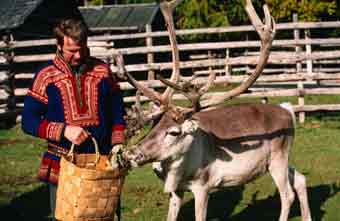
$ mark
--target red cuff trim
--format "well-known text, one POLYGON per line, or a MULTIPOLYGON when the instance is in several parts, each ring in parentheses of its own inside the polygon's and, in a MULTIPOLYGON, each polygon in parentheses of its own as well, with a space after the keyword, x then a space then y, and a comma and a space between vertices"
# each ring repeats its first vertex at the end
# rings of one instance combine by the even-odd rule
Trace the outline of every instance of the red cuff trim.
POLYGON ((49 122, 47 120, 43 120, 40 125, 38 131, 38 136, 42 138, 46 139, 47 137, 46 133, 48 125, 49 125, 49 122))
POLYGON ((64 123, 52 122, 46 121, 48 120, 43 120, 39 127, 39 137, 55 141, 60 141, 61 136, 64 128, 64 123))
POLYGON ((122 143, 124 143, 125 139, 124 133, 125 127, 124 125, 115 125, 114 127, 113 125, 112 132, 112 137, 111 141, 112 145, 122 143))
POLYGON ((47 157, 43 157, 42 161, 41 161, 38 177, 41 181, 50 183, 55 184, 59 183, 58 182, 59 173, 60 169, 60 161, 58 160, 54 160, 47 157))
POLYGON ((62 123, 53 122, 49 123, 49 124, 47 128, 47 135, 48 139, 56 141, 60 141, 62 130, 63 132, 64 124, 62 123))
POLYGON ((125 128, 125 125, 119 124, 118 125, 114 125, 112 128, 112 131, 121 130, 125 130, 126 126, 125 128))

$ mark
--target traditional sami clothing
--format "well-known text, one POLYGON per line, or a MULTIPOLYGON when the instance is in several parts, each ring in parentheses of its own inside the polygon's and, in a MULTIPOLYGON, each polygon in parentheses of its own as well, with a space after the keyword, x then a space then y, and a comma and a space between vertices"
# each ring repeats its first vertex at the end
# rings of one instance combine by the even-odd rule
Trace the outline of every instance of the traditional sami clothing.
MULTIPOLYGON (((76 70, 72 70, 70 66, 64 61, 61 55, 57 53, 55 59, 50 62, 35 75, 32 87, 28 91, 24 105, 24 110, 22 116, 22 128, 26 133, 48 140, 48 149, 43 155, 39 174, 39 178, 43 181, 57 185, 58 178, 60 157, 66 154, 72 143, 63 136, 66 125, 80 126, 90 133, 96 140, 102 154, 108 154, 114 144, 122 143, 124 139, 125 122, 123 118, 124 112, 122 96, 118 83, 113 79, 108 65, 97 59, 90 57, 76 70)), ((94 146, 90 139, 89 139, 75 149, 80 153, 87 153, 94 152, 94 146)))

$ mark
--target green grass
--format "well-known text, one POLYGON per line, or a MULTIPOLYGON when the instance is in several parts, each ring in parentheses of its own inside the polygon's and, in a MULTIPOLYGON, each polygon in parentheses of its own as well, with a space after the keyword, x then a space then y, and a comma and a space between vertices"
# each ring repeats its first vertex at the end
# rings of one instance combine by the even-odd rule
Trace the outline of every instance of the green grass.
MULTIPOLYGON (((291 151, 290 163, 307 177, 309 197, 313 220, 320 221, 339 221, 340 201, 340 113, 327 114, 315 114, 308 116, 306 124, 297 126, 295 144, 291 151)), ((23 134, 19 126, 7 130, 0 130, 0 211, 3 220, 46 220, 49 215, 48 204, 48 193, 46 185, 39 183, 35 179, 40 161, 40 157, 45 145, 43 141, 23 134)), ((209 202, 208 217, 217 220, 245 221, 254 220, 272 221, 277 220, 280 209, 280 202, 278 194, 270 177, 267 175, 245 186, 232 188, 213 193, 209 202)), ((153 173, 149 164, 145 166, 131 171, 126 179, 122 196, 122 215, 124 221, 160 221, 166 219, 169 195, 163 192, 163 184, 153 173)), ((180 214, 181 220, 190 221, 194 220, 193 198, 191 194, 187 193, 180 214)), ((330 96, 325 98, 316 97, 306 98, 309 102, 334 103, 339 99, 335 96, 330 96)), ((300 220, 298 203, 294 203, 289 220, 294 221, 300 220)), ((270 102, 276 103, 288 100, 283 98, 278 98, 270 102)), ((248 99, 242 99, 237 102, 248 102, 248 99)))

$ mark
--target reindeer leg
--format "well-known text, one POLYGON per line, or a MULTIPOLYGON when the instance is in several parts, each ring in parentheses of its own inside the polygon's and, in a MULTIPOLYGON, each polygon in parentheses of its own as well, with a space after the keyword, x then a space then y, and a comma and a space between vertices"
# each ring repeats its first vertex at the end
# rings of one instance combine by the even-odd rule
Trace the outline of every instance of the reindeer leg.
POLYGON ((195 221, 206 221, 207 212, 208 198, 208 190, 200 187, 201 188, 193 188, 192 191, 194 195, 195 203, 195 221))
POLYGON ((296 192, 300 203, 300 206, 302 221, 311 221, 311 215, 308 200, 307 190, 306 179, 304 175, 303 175, 293 168, 289 168, 289 180, 291 185, 292 185, 296 192))
POLYGON ((281 203, 281 211, 279 221, 287 221, 291 205, 294 201, 295 195, 289 182, 288 175, 288 152, 290 140, 285 140, 280 139, 275 141, 279 142, 273 145, 279 144, 284 146, 274 152, 272 152, 271 159, 269 167, 269 171, 278 189, 280 195, 281 203))
POLYGON ((176 221, 179 213, 182 201, 184 194, 184 192, 182 191, 178 191, 174 192, 171 192, 171 194, 170 198, 168 214, 167 221, 176 221))

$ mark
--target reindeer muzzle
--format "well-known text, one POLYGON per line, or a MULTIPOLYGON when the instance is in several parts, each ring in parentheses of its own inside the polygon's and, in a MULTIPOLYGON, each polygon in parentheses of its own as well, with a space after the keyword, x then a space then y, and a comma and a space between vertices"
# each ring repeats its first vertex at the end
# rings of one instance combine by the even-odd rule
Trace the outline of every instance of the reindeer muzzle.
POLYGON ((147 159, 143 153, 141 152, 139 148, 133 148, 133 149, 126 151, 123 154, 123 158, 128 161, 130 162, 131 166, 136 167, 143 165, 147 160, 147 159))

